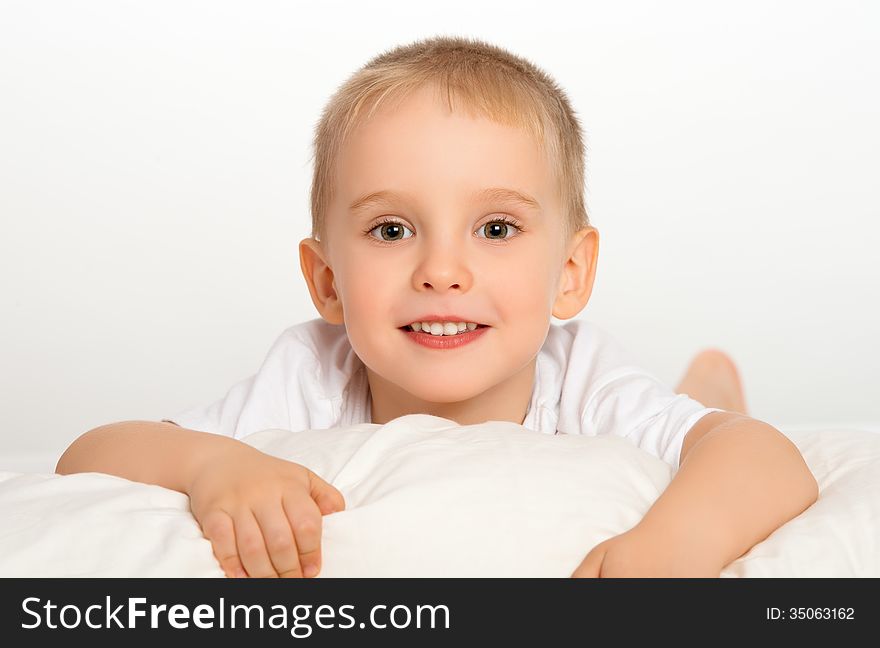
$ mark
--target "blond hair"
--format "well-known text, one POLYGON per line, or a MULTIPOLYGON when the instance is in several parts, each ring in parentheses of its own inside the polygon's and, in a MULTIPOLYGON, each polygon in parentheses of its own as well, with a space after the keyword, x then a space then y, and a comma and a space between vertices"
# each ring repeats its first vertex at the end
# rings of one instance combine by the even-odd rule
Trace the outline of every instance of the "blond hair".
POLYGON ((314 170, 311 191, 312 238, 325 241, 327 210, 333 196, 335 162, 350 133, 364 118, 369 119, 384 100, 400 101, 415 90, 432 84, 445 94, 450 111, 454 110, 453 97, 468 111, 501 124, 523 128, 545 147, 558 179, 559 198, 563 208, 563 241, 589 224, 584 195, 584 140, 579 123, 565 93, 550 76, 528 61, 501 48, 479 40, 457 37, 437 36, 395 48, 373 58, 341 85, 328 102, 316 127, 314 139, 314 170))

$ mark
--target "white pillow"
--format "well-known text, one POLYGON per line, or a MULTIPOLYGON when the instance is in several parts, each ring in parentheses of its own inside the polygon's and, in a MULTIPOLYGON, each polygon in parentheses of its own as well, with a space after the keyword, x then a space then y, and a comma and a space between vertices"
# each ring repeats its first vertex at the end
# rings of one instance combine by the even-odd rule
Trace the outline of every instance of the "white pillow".
POLYGON ((175 491, 97 473, 84 473, 66 476, 49 474, 0 473, 0 577, 174 577, 225 576, 190 510, 188 496, 175 491))
MULTIPOLYGON (((634 526, 670 482, 672 467, 619 437, 544 435, 505 421, 460 427, 446 418, 412 414, 383 425, 370 424, 294 433, 271 429, 248 436, 244 442, 271 454, 304 464, 343 491, 347 510, 323 517, 323 567, 319 577, 537 576, 567 578, 593 546, 634 526)), ((0 576, 223 576, 182 494, 105 475, 90 473, 69 476, 0 474, 0 576)), ((821 485, 820 501, 727 567, 721 576, 880 576, 880 435, 854 431, 790 432, 821 485)))

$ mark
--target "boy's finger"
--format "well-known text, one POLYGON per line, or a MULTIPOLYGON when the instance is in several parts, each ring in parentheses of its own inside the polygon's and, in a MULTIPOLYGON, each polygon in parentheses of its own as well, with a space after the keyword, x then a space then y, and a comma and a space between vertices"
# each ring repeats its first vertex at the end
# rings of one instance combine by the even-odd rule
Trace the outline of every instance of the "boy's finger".
POLYGON ((575 578, 598 578, 600 573, 601 566, 603 562, 605 553, 605 548, 600 544, 593 548, 586 556, 572 575, 575 578))
POLYGON ((218 509, 208 514, 204 521, 200 522, 203 534, 211 543, 214 554, 227 577, 240 577, 247 575, 240 561, 236 545, 234 528, 232 518, 224 511, 218 509))
POLYGON ((313 472, 309 470, 310 496, 316 503, 321 513, 325 515, 330 513, 345 510, 345 499, 340 491, 313 472))
POLYGON ((242 509, 234 518, 236 540, 239 556, 249 576, 254 577, 264 577, 272 578, 277 576, 268 555, 260 527, 251 509, 242 509))
POLYGON ((255 509, 254 513, 261 530, 271 563, 274 569, 280 577, 301 578, 302 572, 298 555, 297 544, 294 538, 294 534, 283 508, 276 506, 255 509))
POLYGON ((283 507, 294 533, 299 555, 299 563, 301 567, 303 576, 307 578, 314 577, 319 572, 321 564, 321 557, 320 546, 322 527, 322 515, 314 500, 304 494, 296 495, 285 494, 282 499, 283 507))

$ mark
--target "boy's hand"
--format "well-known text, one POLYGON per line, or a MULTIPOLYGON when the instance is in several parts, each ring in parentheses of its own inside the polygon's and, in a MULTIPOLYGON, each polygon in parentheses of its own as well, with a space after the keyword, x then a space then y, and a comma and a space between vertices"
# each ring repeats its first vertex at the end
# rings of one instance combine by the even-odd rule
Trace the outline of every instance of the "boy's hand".
POLYGON ((659 533, 652 532, 645 527, 637 525, 628 531, 599 543, 588 554, 570 577, 614 578, 627 577, 657 577, 666 578, 719 577, 724 565, 720 564, 710 548, 695 546, 686 542, 676 542, 659 533))
POLYGON ((199 466, 187 489, 193 514, 199 523, 206 538, 211 541, 214 553, 228 577, 313 577, 321 568, 320 544, 323 515, 343 510, 346 504, 340 492, 304 466, 274 457, 242 443, 219 452, 199 466))

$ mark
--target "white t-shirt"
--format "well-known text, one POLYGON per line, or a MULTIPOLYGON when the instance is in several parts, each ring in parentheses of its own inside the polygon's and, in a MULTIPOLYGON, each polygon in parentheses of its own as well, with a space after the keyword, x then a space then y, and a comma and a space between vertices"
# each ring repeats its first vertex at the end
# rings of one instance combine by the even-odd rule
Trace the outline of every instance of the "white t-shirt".
MULTIPOLYGON (((677 394, 650 373, 641 368, 614 337, 587 320, 569 320, 562 324, 551 324, 537 359, 533 391, 523 427, 549 434, 615 434, 629 439, 637 446, 677 468, 684 436, 700 418, 721 408, 708 408, 685 394, 677 394)), ((372 422, 366 367, 352 349, 343 325, 332 325, 319 317, 287 328, 273 344, 257 374, 235 384, 224 397, 209 405, 186 410, 166 420, 182 427, 237 438, 265 429, 284 429, 294 431, 340 427, 372 422)))

